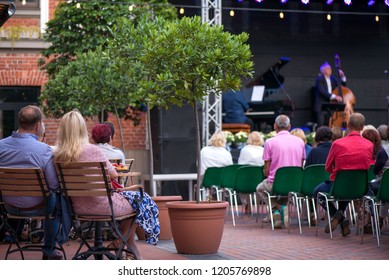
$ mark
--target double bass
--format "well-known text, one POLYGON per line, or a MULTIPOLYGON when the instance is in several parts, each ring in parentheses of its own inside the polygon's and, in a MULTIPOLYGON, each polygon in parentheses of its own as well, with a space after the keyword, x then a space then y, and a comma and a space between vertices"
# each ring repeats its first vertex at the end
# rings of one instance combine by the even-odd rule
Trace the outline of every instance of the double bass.
POLYGON ((336 89, 334 89, 332 93, 336 95, 341 96, 344 104, 345 104, 345 108, 342 112, 336 111, 330 119, 329 124, 330 128, 335 127, 346 128, 348 122, 351 114, 354 112, 354 106, 356 102, 355 96, 350 89, 342 85, 341 77, 340 73, 341 69, 340 62, 340 58, 338 54, 335 54, 335 66, 337 73, 337 83, 338 85, 336 89))

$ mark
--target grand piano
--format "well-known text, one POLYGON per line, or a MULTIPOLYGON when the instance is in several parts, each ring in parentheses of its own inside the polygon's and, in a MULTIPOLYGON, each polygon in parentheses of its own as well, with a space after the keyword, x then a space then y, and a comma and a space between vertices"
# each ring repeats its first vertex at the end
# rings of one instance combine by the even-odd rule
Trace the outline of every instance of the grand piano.
POLYGON ((246 84, 246 88, 242 91, 245 93, 246 99, 250 107, 249 112, 245 114, 250 117, 254 122, 256 130, 266 133, 270 132, 273 128, 274 120, 278 115, 283 114, 293 117, 294 111, 294 105, 293 101, 283 86, 284 78, 280 73, 281 68, 291 60, 286 57, 280 57, 277 62, 267 69, 260 75, 255 77, 246 84), (264 86, 263 96, 262 101, 253 101, 253 94, 255 86, 264 86))

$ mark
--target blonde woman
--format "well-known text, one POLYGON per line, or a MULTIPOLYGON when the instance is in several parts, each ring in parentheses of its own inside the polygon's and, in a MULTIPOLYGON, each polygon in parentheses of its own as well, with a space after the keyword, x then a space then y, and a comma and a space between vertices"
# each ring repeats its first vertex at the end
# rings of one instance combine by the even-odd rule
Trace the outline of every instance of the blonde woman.
POLYGON ((299 128, 296 128, 292 130, 291 129, 290 134, 291 134, 296 136, 300 138, 304 141, 305 147, 305 151, 306 157, 308 156, 312 148, 313 147, 308 144, 307 145, 307 140, 305 134, 303 130, 299 128))
POLYGON ((242 164, 253 165, 262 166, 264 165, 263 156, 263 147, 264 141, 262 136, 258 131, 254 131, 249 134, 247 141, 247 145, 243 147, 240 153, 238 160, 238 164, 242 164))
POLYGON ((200 156, 201 175, 204 175, 205 171, 208 167, 220 167, 229 165, 233 164, 232 156, 230 152, 226 148, 226 137, 222 131, 216 131, 211 137, 210 141, 210 145, 202 148, 200 156))
MULTIPOLYGON (((87 127, 84 119, 78 110, 74 110, 64 115, 61 121, 57 137, 57 142, 54 151, 54 161, 69 162, 104 161, 108 170, 108 174, 112 179, 116 179, 118 175, 115 169, 104 154, 99 147, 89 143, 87 127)), ((94 214, 110 214, 110 208, 106 197, 92 196, 94 197, 76 197, 72 198, 72 204, 75 212, 78 212, 94 214)), ((134 205, 131 200, 136 192, 125 191, 118 193, 114 193, 112 197, 115 215, 123 215, 134 212, 134 205)), ((150 230, 144 228, 146 233, 157 229, 156 235, 149 236, 148 243, 155 244, 158 240, 159 232, 158 209, 150 198, 145 194, 146 202, 151 205, 145 212, 150 215, 147 211, 151 212, 155 211, 153 219, 155 223, 150 230)), ((135 242, 135 226, 132 231, 127 241, 134 253, 136 258, 140 260, 140 255, 135 242)), ((122 232, 128 232, 130 225, 130 221, 126 220, 121 222, 122 232)), ((116 247, 119 245, 116 239, 111 245, 116 247)), ((136 223, 139 225, 138 217, 145 213, 139 213, 136 223)), ((145 205, 146 209, 150 205, 145 205)), ((133 256, 126 256, 130 258, 133 256)))

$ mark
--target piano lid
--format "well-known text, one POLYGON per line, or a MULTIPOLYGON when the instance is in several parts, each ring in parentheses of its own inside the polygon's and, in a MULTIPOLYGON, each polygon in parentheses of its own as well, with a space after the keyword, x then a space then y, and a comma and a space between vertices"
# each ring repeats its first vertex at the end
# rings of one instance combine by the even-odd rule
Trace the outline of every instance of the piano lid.
POLYGON ((9 3, 0 3, 0 27, 15 13, 16 9, 15 4, 11 2, 9 3))
POLYGON ((258 85, 264 85, 266 89, 278 89, 282 85, 284 81, 284 77, 280 75, 279 71, 284 65, 290 61, 290 58, 284 57, 280 57, 278 61, 264 72, 260 75, 256 77, 246 84, 246 88, 249 88, 258 85))

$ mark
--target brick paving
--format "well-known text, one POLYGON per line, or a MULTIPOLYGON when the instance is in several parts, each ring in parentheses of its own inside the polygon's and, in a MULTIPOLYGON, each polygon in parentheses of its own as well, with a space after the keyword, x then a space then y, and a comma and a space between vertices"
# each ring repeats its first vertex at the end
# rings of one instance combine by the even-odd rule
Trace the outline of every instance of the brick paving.
MULTIPOLYGON (((324 223, 319 224, 319 233, 317 237, 315 236, 316 228, 309 228, 307 224, 303 224, 303 234, 299 235, 297 223, 293 222, 289 235, 286 229, 280 229, 272 231, 269 224, 264 224, 264 228, 255 222, 255 216, 243 215, 236 218, 236 227, 232 226, 231 215, 226 215, 223 237, 218 253, 207 255, 186 255, 177 253, 174 244, 172 240, 161 240, 157 246, 148 245, 143 241, 137 241, 143 259, 148 260, 389 260, 389 229, 385 228, 382 236, 380 249, 376 246, 376 242, 371 235, 365 235, 364 244, 360 245, 360 235, 356 236, 356 227, 351 227, 352 232, 351 236, 343 237, 338 229, 334 233, 334 237, 332 241, 328 234, 324 234, 324 223)), ((64 245, 69 259, 74 254, 77 245, 77 241, 70 241, 69 245, 64 245)), ((26 259, 40 259, 41 253, 30 252, 26 254, 26 259)), ((0 259, 4 259, 7 244, 0 244, 0 259)), ((20 255, 14 253, 10 259, 20 259, 20 255)))

